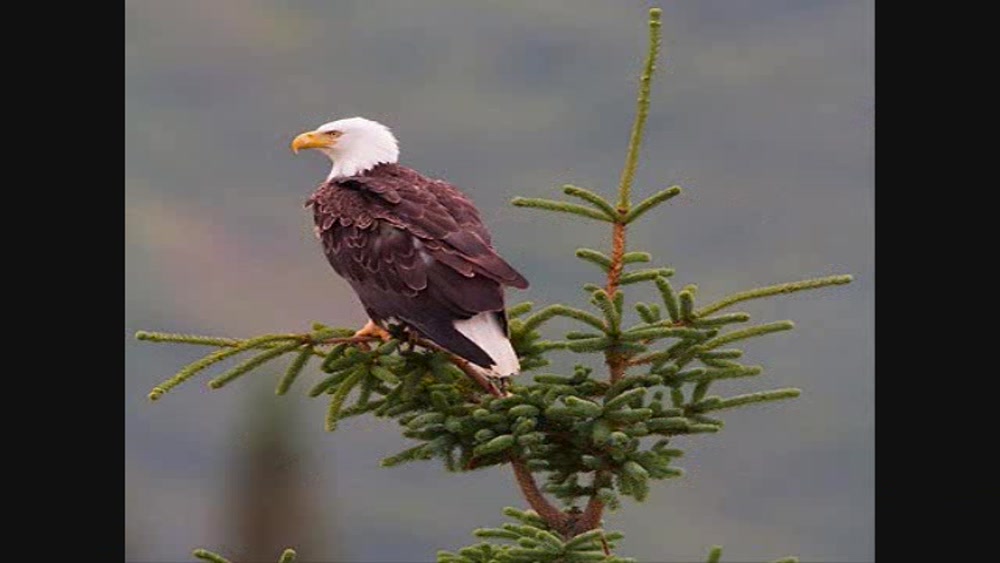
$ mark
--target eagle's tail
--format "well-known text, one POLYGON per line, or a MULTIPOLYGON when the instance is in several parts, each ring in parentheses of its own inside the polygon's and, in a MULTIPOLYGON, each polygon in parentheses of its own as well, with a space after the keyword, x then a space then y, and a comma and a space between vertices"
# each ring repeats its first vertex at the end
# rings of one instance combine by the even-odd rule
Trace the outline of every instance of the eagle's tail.
POLYGON ((468 319, 428 323, 410 323, 428 338, 449 351, 484 369, 490 375, 497 377, 505 377, 517 374, 520 369, 520 364, 502 324, 501 312, 482 312, 468 319))
POLYGON ((490 312, 482 312, 468 319, 454 322, 455 329, 488 354, 492 361, 490 366, 482 366, 488 368, 493 375, 503 377, 515 375, 520 371, 519 361, 499 317, 504 313, 490 312))

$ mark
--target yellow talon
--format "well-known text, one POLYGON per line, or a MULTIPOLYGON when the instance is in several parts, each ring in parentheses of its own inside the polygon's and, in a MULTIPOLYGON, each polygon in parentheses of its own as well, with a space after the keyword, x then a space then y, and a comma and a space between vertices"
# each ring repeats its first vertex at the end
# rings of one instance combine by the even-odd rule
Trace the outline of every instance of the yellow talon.
POLYGON ((389 341, 392 337, 388 332, 379 326, 373 321, 369 319, 368 323, 354 334, 354 338, 373 337, 377 337, 384 341, 389 341))

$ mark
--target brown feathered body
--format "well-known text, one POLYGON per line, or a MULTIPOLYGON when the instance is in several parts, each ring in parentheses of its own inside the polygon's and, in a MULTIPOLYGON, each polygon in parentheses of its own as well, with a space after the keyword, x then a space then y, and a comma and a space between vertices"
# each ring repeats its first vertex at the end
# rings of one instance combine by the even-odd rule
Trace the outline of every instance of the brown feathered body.
POLYGON ((506 334, 504 286, 527 288, 528 281, 496 253, 488 232, 471 200, 450 183, 428 178, 405 166, 386 163, 352 177, 331 179, 320 186, 305 204, 313 210, 317 235, 332 267, 352 285, 371 319, 382 326, 399 322, 448 350, 486 369, 497 363, 485 350, 456 329, 456 323, 483 313, 493 315, 506 334))

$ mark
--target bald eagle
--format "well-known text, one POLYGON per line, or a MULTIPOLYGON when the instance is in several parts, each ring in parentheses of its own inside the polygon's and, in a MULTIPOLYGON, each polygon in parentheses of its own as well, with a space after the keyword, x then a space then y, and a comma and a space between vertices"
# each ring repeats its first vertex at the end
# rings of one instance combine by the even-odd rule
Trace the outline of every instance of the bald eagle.
POLYGON ((291 150, 316 149, 334 162, 330 174, 305 203, 313 211, 316 235, 332 268, 349 282, 361 301, 371 321, 356 334, 385 336, 389 325, 398 324, 499 377, 517 374, 521 366, 509 340, 503 287, 528 288, 528 281, 499 255, 492 246, 490 234, 471 200, 450 183, 428 177, 398 163, 398 140, 385 125, 360 117, 332 121, 294 138, 291 150))

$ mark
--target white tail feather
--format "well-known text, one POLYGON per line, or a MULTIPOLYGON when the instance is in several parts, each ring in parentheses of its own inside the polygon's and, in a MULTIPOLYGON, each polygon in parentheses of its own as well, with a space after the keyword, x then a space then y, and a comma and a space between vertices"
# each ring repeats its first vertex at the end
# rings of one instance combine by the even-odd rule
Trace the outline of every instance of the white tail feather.
POLYGON ((498 376, 509 376, 517 374, 520 369, 519 361, 503 328, 493 312, 483 312, 465 320, 458 320, 454 322, 455 328, 462 334, 477 345, 493 359, 494 363, 492 367, 493 375, 498 376))

